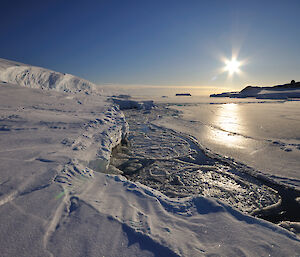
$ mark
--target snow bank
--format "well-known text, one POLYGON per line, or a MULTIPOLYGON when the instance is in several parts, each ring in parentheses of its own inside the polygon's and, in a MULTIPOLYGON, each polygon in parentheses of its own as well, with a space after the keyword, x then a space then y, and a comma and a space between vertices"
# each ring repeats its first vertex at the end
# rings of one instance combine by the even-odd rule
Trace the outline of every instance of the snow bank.
POLYGON ((88 93, 95 90, 95 85, 88 81, 72 75, 53 71, 46 69, 38 67, 15 63, 16 62, 2 62, 2 65, 0 67, 0 80, 10 83, 32 88, 37 88, 68 92, 74 92, 74 93, 83 91, 88 93))
POLYGON ((158 252, 153 256, 279 256, 295 256, 300 249, 300 242, 296 236, 281 228, 272 224, 241 213, 222 202, 200 196, 181 199, 170 199, 157 191, 139 183, 133 183, 120 176, 97 174, 92 183, 80 196, 85 202, 89 201, 93 208, 104 214, 108 215, 110 219, 125 224, 123 228, 132 228, 136 238, 140 238, 142 243, 145 236, 149 238, 148 247, 156 243, 169 249, 171 253, 164 255, 158 252))
POLYGON ((87 125, 86 130, 96 130, 97 135, 93 136, 91 144, 95 144, 95 147, 98 148, 94 159, 89 160, 88 166, 96 171, 103 172, 107 169, 110 162, 111 152, 113 148, 120 144, 122 139, 126 138, 128 131, 128 125, 125 119, 124 115, 117 106, 113 106, 106 111, 103 119, 97 119, 90 121, 87 125), (98 147, 99 144, 102 147, 98 147))

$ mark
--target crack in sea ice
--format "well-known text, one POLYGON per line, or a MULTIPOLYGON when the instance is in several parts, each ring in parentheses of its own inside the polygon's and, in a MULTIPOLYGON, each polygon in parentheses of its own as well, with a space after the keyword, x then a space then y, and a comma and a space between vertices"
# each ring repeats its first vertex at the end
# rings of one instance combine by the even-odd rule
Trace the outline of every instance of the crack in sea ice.
MULTIPOLYGON (((157 108, 140 114, 138 110, 126 110, 125 114, 130 130, 128 137, 128 145, 122 145, 115 149, 112 156, 110 169, 106 172, 114 173, 116 168, 125 176, 132 181, 136 181, 160 191, 170 197, 185 197, 195 195, 202 195, 215 198, 223 201, 245 213, 251 213, 255 210, 269 206, 278 202, 279 198, 278 194, 274 190, 255 178, 247 174, 235 163, 224 162, 215 155, 210 155, 201 148, 197 141, 187 135, 162 127, 153 124, 153 121, 166 114, 166 109, 161 108, 157 108)), ((168 115, 172 115, 173 110, 168 110, 168 115)))

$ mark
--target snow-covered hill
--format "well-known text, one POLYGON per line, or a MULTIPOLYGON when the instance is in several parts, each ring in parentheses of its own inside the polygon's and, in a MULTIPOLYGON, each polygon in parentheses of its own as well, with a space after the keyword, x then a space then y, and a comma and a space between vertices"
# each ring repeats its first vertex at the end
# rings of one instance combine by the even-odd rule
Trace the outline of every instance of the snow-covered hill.
POLYGON ((32 88, 37 88, 68 92, 74 92, 74 93, 83 91, 88 93, 96 89, 95 85, 88 81, 78 77, 68 74, 58 72, 47 69, 34 66, 27 65, 20 63, 10 61, 0 58, 0 80, 10 83, 32 88))
POLYGON ((270 87, 258 87, 248 86, 239 92, 226 92, 219 94, 211 94, 210 97, 219 97, 240 98, 246 98, 267 99, 289 99, 300 98, 300 82, 296 82, 292 81, 294 82, 292 83, 270 87))

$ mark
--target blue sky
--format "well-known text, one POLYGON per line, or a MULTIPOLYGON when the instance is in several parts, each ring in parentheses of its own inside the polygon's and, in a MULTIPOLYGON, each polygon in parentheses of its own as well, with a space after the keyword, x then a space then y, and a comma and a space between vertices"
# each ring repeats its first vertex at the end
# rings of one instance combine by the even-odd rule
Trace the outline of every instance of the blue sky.
POLYGON ((247 85, 268 85, 284 83, 293 79, 300 80, 300 18, 300 1, 249 1, 211 0, 207 1, 171 0, 138 0, 60 1, 5 1, 1 2, 0 29, 0 57, 77 75, 99 84, 105 83, 131 85, 193 86, 219 88, 229 87, 239 89, 247 85), (239 50, 238 59, 247 61, 241 68, 243 74, 235 74, 230 79, 226 73, 219 73, 223 66, 222 57, 231 58, 233 51, 239 50))

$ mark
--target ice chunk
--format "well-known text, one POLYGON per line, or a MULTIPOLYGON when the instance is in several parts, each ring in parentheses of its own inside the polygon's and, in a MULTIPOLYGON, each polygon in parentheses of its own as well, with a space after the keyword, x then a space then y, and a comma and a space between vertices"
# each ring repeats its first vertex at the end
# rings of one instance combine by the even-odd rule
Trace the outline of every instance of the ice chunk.
POLYGON ((98 172, 105 172, 107 169, 109 164, 109 160, 108 160, 104 158, 98 158, 94 160, 92 160, 90 161, 88 166, 92 169, 98 172))
POLYGON ((132 109, 140 109, 149 110, 153 108, 155 106, 153 101, 152 100, 146 101, 138 101, 130 100, 120 99, 112 98, 112 100, 115 104, 119 105, 119 106, 121 110, 132 109))

